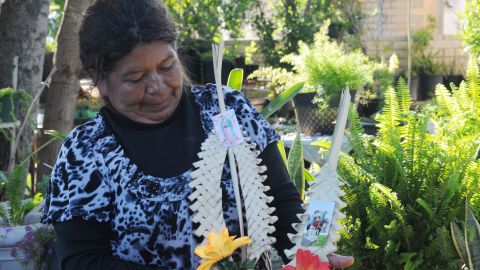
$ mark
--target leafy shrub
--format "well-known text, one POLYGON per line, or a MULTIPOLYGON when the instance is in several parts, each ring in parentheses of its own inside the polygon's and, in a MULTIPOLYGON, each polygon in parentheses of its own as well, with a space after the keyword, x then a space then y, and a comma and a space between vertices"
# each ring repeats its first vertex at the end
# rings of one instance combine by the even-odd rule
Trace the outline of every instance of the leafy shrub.
MULTIPOLYGON (((398 84, 397 91, 390 87, 385 96, 385 106, 381 114, 376 119, 379 123, 379 135, 375 137, 364 135, 357 113, 352 109, 349 116, 351 121, 350 138, 353 148, 353 154, 340 156, 338 173, 345 182, 346 219, 344 221, 346 228, 339 243, 340 251, 356 255, 359 269, 459 269, 460 262, 457 257, 449 232, 450 222, 463 220, 465 201, 472 206, 472 210, 478 215, 480 207, 479 193, 480 187, 480 163, 477 157, 479 145, 478 128, 474 129, 480 119, 477 106, 477 114, 467 115, 462 112, 472 110, 480 99, 479 95, 478 70, 470 69, 467 82, 454 95, 469 103, 457 104, 466 108, 448 111, 449 106, 443 105, 452 102, 450 98, 444 98, 445 102, 438 100, 438 107, 428 107, 419 113, 410 111, 411 100, 408 87, 403 79, 398 84)), ((449 96, 439 91, 437 95, 449 96)))
POLYGON ((287 56, 282 60, 294 65, 294 70, 301 80, 305 80, 308 87, 313 88, 317 91, 318 97, 317 101, 320 105, 321 110, 331 105, 336 107, 340 100, 341 92, 345 87, 355 91, 367 83, 371 83, 373 79, 373 65, 367 57, 359 51, 346 52, 342 44, 330 40, 328 33, 329 22, 326 22, 315 36, 315 42, 310 46, 302 42, 299 43, 299 55, 291 54, 287 56))
POLYGON ((480 54, 480 1, 466 1, 466 5, 464 13, 462 16, 463 21, 462 26, 462 32, 460 36, 464 42, 467 47, 468 51, 472 54, 478 57, 480 54))

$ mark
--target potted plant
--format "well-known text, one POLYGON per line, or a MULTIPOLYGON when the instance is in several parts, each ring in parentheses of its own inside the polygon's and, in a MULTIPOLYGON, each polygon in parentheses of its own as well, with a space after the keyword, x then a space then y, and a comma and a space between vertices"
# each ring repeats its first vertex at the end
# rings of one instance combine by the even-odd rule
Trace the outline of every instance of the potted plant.
POLYGON ((464 80, 464 76, 461 74, 459 74, 457 69, 456 68, 456 57, 455 55, 450 65, 444 62, 442 63, 443 73, 444 74, 443 81, 444 85, 451 91, 452 91, 453 87, 458 87, 463 80, 464 80))
POLYGON ((426 100, 433 97, 436 85, 443 82, 443 77, 440 73, 440 66, 435 59, 436 59, 438 53, 433 51, 429 43, 433 40, 433 35, 436 25, 435 18, 432 16, 428 16, 428 22, 426 26, 415 31, 412 37, 413 39, 413 57, 414 55, 413 69, 414 73, 419 75, 419 83, 417 95, 417 100, 426 100))
POLYGON ((299 78, 306 81, 306 93, 297 95, 294 99, 294 105, 298 120, 303 133, 311 135, 314 133, 332 134, 337 113, 342 90, 347 88, 354 93, 357 90, 362 88, 365 84, 373 82, 373 66, 369 58, 359 51, 346 52, 342 44, 331 40, 328 35, 329 22, 327 21, 316 35, 314 43, 309 46, 301 41, 299 44, 299 54, 290 54, 281 60, 294 65, 293 69, 299 78), (315 130, 309 129, 303 124, 305 120, 309 122, 317 121, 315 130), (314 109, 308 109, 313 102, 317 107, 314 109))
POLYGON ((30 226, 25 226, 26 233, 22 239, 15 245, 11 252, 11 256, 16 258, 17 261, 24 267, 28 269, 33 268, 35 270, 54 270, 58 268, 54 263, 54 250, 55 232, 52 226, 42 225, 35 229, 30 226))
POLYGON ((24 191, 22 187, 23 180, 26 176, 25 168, 23 164, 17 164, 10 173, 1 173, 4 186, 2 187, 7 201, 0 203, 0 216, 2 223, 0 230, 0 269, 19 270, 23 269, 21 264, 16 259, 25 259, 25 254, 21 253, 16 254, 13 252, 18 242, 22 241, 27 233, 40 227, 40 220, 34 221, 34 224, 24 225, 24 217, 32 211, 39 211, 35 207, 41 203, 41 195, 37 196, 33 199, 23 200, 24 191))

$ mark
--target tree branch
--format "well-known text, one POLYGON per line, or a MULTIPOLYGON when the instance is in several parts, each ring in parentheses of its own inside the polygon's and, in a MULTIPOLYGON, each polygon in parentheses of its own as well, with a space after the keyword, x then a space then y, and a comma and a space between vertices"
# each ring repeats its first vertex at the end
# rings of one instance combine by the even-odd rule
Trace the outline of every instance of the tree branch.
POLYGON ((54 66, 45 81, 41 83, 41 87, 40 89, 30 104, 30 105, 25 116, 25 118, 18 132, 15 136, 15 140, 10 151, 10 155, 8 168, 8 172, 11 172, 14 166, 15 162, 16 148, 17 150, 20 140, 21 136, 25 128, 28 121, 28 118, 32 112, 35 104, 36 104, 48 83, 51 78, 56 71, 57 70, 55 66, 54 66))

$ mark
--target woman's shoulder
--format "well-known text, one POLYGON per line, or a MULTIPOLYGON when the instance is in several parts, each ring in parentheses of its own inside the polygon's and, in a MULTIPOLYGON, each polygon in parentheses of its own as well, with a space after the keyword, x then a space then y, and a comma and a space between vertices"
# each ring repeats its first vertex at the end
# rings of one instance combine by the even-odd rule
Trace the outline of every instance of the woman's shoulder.
MULTIPOLYGON (((214 105, 218 105, 218 97, 216 88, 216 84, 207 83, 209 84, 192 86, 190 90, 197 100, 197 101, 202 103, 214 105)), ((245 95, 239 91, 233 89, 227 86, 222 85, 222 92, 224 96, 225 104, 228 107, 236 107, 245 104, 249 104, 249 102, 245 95)))
MULTIPOLYGON (((239 91, 234 90, 226 86, 222 86, 222 90, 224 97, 225 105, 227 109, 233 109, 242 128, 247 134, 250 139, 256 144, 261 152, 270 143, 279 139, 278 135, 268 122, 257 110, 243 94, 239 91)), ((192 86, 191 91, 200 107, 201 114, 203 118, 203 122, 206 123, 206 130, 213 130, 213 123, 211 119, 220 112, 217 96, 216 85, 212 84, 207 84, 203 86, 192 86)))
POLYGON ((64 142, 63 146, 67 148, 74 146, 80 146, 83 148, 93 146, 104 138, 109 134, 104 121, 100 114, 99 114, 91 120, 81 125, 75 127, 67 136, 64 142))

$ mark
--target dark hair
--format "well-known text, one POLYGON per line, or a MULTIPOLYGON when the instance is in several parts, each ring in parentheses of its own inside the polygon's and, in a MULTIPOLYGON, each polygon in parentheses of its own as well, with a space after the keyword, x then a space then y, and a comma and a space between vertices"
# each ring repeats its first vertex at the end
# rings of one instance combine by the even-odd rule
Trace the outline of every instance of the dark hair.
POLYGON ((176 48, 176 43, 178 35, 175 24, 164 5, 158 0, 96 0, 85 12, 79 33, 80 47, 80 57, 84 69, 88 71, 93 78, 95 85, 102 81, 113 68, 118 61, 129 53, 140 43, 146 43, 154 41, 164 41, 176 48))

